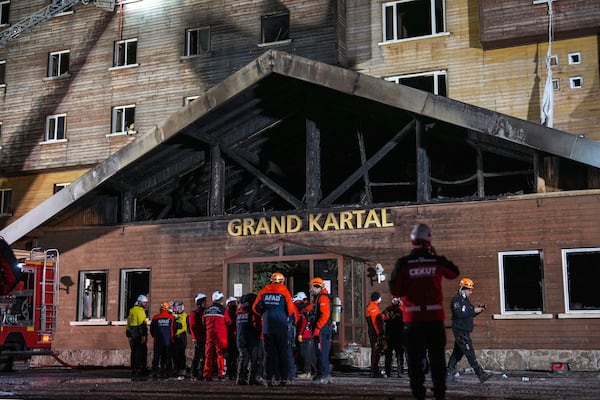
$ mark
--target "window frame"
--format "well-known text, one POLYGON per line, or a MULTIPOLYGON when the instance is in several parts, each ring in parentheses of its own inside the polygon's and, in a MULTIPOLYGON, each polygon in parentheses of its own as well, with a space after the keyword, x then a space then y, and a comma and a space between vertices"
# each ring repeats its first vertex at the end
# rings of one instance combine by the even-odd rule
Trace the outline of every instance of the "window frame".
POLYGON ((151 281, 151 268, 147 267, 142 267, 138 268, 124 268, 120 270, 120 277, 119 308, 118 321, 126 321, 130 309, 137 298, 141 294, 149 296, 151 281), (143 293, 134 293, 130 295, 128 292, 128 278, 129 274, 135 274, 137 273, 147 273, 148 275, 147 282, 148 280, 148 285, 147 290, 143 293))
POLYGON ((266 46, 284 43, 289 43, 291 40, 291 32, 290 12, 274 12, 276 13, 263 14, 260 18, 260 41, 259 46, 266 46), (267 41, 265 30, 267 28, 266 24, 272 19, 280 18, 281 17, 287 17, 287 33, 284 37, 280 38, 274 38, 275 40, 271 40, 267 41))
POLYGON ((45 125, 44 136, 42 143, 52 143, 67 142, 67 114, 60 114, 50 115, 46 117, 46 121, 45 125), (59 134, 60 120, 63 119, 62 128, 62 138, 58 138, 59 134), (50 131, 51 127, 50 125, 51 121, 57 121, 53 124, 54 128, 52 134, 52 139, 50 136, 50 131))
POLYGON ((6 85, 6 60, 0 60, 0 87, 5 87, 6 85))
POLYGON ((582 89, 584 84, 583 80, 583 76, 579 75, 580 76, 573 76, 569 77, 569 83, 570 89, 576 90, 581 89, 582 89))
POLYGON ((0 216, 12 216, 12 188, 0 188, 0 216))
POLYGON ((184 57, 193 57, 202 55, 210 53, 211 49, 211 31, 210 26, 205 27, 190 28, 185 30, 185 40, 184 57), (196 32, 197 43, 196 44, 196 51, 192 52, 192 32, 196 32), (203 32, 206 32, 206 36, 207 38, 206 43, 207 45, 205 50, 201 45, 202 41, 203 32))
POLYGON ((53 186, 53 194, 57 194, 56 193, 70 185, 70 182, 65 182, 67 183, 55 183, 53 186))
POLYGON ((48 58, 47 77, 52 78, 67 76, 70 74, 69 68, 70 66, 70 50, 62 50, 62 51, 49 52, 48 58), (67 55, 66 60, 66 70, 63 72, 61 72, 63 64, 63 59, 65 54, 67 55), (55 70, 56 68, 56 75, 54 70, 55 70), (55 64, 57 64, 55 68, 55 64))
POLYGON ((402 84, 401 80, 418 77, 428 77, 430 76, 433 80, 433 86, 434 90, 432 93, 436 95, 440 95, 439 90, 440 82, 439 77, 443 76, 445 81, 445 89, 446 95, 442 95, 447 97, 448 89, 448 77, 447 70, 439 70, 435 71, 432 71, 420 73, 405 74, 392 76, 384 78, 386 81, 393 82, 397 84, 402 84))
POLYGON ((447 32, 446 9, 446 0, 396 0, 386 2, 381 4, 382 20, 382 42, 378 44, 386 44, 432 37, 450 34, 447 32), (398 28, 397 7, 399 4, 403 4, 411 2, 425 2, 429 1, 430 13, 430 19, 431 29, 429 34, 420 35, 416 36, 398 37, 398 28), (392 17, 391 26, 393 37, 391 38, 387 38, 387 31, 388 25, 386 8, 392 7, 392 17), (438 29, 438 17, 436 13, 436 2, 439 1, 442 9, 441 22, 442 26, 438 29))
POLYGON ((584 248, 567 248, 561 250, 562 270, 563 279, 564 301, 564 306, 565 314, 570 315, 579 315, 594 314, 594 316, 600 316, 600 308, 577 310, 578 309, 571 310, 570 303, 570 284, 568 267, 568 255, 574 253, 599 253, 600 256, 600 247, 586 247, 584 248))
POLYGON ((128 104, 126 105, 116 106, 112 107, 111 114, 111 133, 108 135, 116 135, 135 134, 135 108, 136 108, 135 104, 128 104), (133 121, 128 124, 127 121, 127 111, 133 109, 133 121), (121 112, 125 115, 120 124, 121 126, 117 127, 119 117, 118 116, 119 112, 121 112), (128 128, 133 124, 133 130, 128 128))
POLYGON ((9 0, 4 0, 0 1, 0 26, 6 26, 10 25, 10 5, 11 1, 9 0))
POLYGON ((544 274, 543 251, 538 249, 538 250, 501 251, 498 252, 499 289, 500 289, 499 297, 500 303, 500 309, 501 315, 544 315, 546 305, 544 295, 544 289, 545 279, 544 274), (538 255, 540 263, 541 273, 541 289, 541 298, 539 299, 541 303, 541 310, 507 310, 506 301, 505 275, 504 256, 514 256, 517 255, 522 255, 526 256, 531 255, 538 255))
POLYGON ((130 39, 118 40, 114 42, 113 55, 113 68, 125 68, 134 67, 139 65, 137 61, 137 52, 138 38, 132 38, 130 39), (135 43, 134 54, 134 60, 129 61, 129 54, 131 50, 130 45, 135 43), (121 65, 121 51, 119 50, 121 45, 123 45, 124 53, 122 59, 123 63, 121 65))
POLYGON ((104 322, 108 321, 107 317, 108 295, 108 282, 109 274, 107 270, 80 270, 78 274, 79 276, 77 305, 77 310, 76 321, 83 322, 104 322), (92 310, 92 315, 87 319, 84 314, 86 308, 84 300, 86 289, 90 287, 87 283, 87 279, 92 280, 92 276, 103 276, 103 287, 104 291, 99 291, 96 293, 104 293, 104 295, 99 302, 101 302, 100 306, 103 315, 93 318, 94 309, 93 302, 93 298, 89 300, 93 303, 90 306, 92 310), (86 277, 90 275, 90 279, 86 277))

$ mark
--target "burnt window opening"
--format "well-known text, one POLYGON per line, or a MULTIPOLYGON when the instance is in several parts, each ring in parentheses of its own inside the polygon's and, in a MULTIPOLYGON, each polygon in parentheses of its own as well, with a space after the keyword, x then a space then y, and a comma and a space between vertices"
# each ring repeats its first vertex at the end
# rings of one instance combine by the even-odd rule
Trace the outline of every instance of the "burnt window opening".
POLYGON ((447 96, 447 77, 445 71, 435 71, 435 72, 404 75, 397 76, 386 78, 386 80, 425 91, 436 95, 447 96))
POLYGON ((565 249, 562 251, 563 265, 563 272, 566 300, 566 312, 598 312, 600 309, 600 298, 597 294, 597 283, 600 279, 600 248, 588 248, 584 249, 565 249))
POLYGON ((542 252, 538 250, 526 251, 503 252, 499 253, 499 260, 501 293, 501 310, 502 314, 541 314, 544 308, 543 293, 544 280, 543 269, 542 252))
POLYGON ((383 42, 426 36, 434 35, 445 31, 444 0, 403 0, 383 4, 383 42))
POLYGON ((288 13, 277 13, 279 14, 263 15, 261 18, 261 43, 271 43, 290 39, 289 32, 290 28, 289 15, 288 13))

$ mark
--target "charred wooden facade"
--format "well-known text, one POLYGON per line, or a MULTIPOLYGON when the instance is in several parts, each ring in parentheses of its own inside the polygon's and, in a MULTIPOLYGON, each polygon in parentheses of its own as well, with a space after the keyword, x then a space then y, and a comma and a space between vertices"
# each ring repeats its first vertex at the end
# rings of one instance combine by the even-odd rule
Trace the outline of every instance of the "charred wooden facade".
MULTIPOLYGON (((143 0, 126 2, 115 14, 80 5, 0 49, 0 59, 6 59, 0 162, 0 189, 12 189, 12 212, 0 216, 0 233, 18 248, 55 247, 61 250, 62 273, 77 285, 62 294, 57 350, 69 362, 126 365, 128 348, 122 331, 127 307, 141 289, 150 293, 153 307, 177 293, 189 309, 196 292, 255 290, 266 271, 284 267, 292 290, 301 290, 310 276, 326 274, 344 308, 337 339, 337 349, 352 341, 365 343, 363 300, 376 287, 389 300, 385 282, 379 283, 369 269, 380 263, 388 274, 395 258, 409 250, 407 236, 412 223, 425 222, 433 227, 436 247, 460 266, 462 274, 474 279, 491 312, 476 321, 475 344, 487 369, 543 369, 558 356, 578 370, 598 368, 598 298, 583 296, 596 271, 585 271, 572 294, 571 271, 596 262, 600 240, 596 223, 599 177, 598 85, 590 84, 577 91, 556 93, 555 130, 538 125, 545 43, 489 49, 479 39, 492 30, 479 19, 486 2, 414 0, 420 19, 431 15, 427 3, 443 15, 430 35, 389 39, 382 19, 388 7, 402 7, 406 2, 344 0, 162 2, 159 7, 143 0), (66 121, 66 139, 43 140, 51 121, 66 121), (50 77, 49 62, 68 52, 69 73, 50 77), (135 62, 123 66, 115 54, 115 40, 136 54, 135 62), (93 287, 97 297, 90 315, 83 308, 84 289, 93 287), (524 262, 530 275, 509 276, 515 261, 524 262), (522 280, 533 293, 514 298, 522 280), (114 130, 123 115, 122 131, 114 130), (71 183, 51 197, 54 189, 71 183)), ((554 76, 565 80, 575 73, 591 83, 598 81, 598 38, 584 29, 553 44, 562 59, 577 48, 585 62, 558 66, 554 76)), ((25 15, 45 4, 41 1, 11 3, 11 16, 25 15)), ((449 298, 456 286, 448 282, 445 295, 449 298)))

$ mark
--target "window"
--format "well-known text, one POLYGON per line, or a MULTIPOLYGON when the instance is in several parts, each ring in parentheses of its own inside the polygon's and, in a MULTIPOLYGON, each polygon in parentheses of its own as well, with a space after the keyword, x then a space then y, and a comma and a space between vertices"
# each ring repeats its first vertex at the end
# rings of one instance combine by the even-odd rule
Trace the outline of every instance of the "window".
POLYGON ((55 183, 53 187, 53 194, 55 194, 66 187, 70 185, 70 183, 55 183))
POLYGON ((77 321, 92 320, 106 320, 107 290, 107 271, 80 271, 79 278, 79 287, 78 316, 77 321))
POLYGON ((560 80, 558 79, 552 79, 552 83, 553 91, 560 91, 560 80))
POLYGON ((9 23, 9 19, 10 1, 0 1, 0 25, 8 25, 9 23))
POLYGON ((573 89, 579 89, 583 87, 583 78, 580 76, 574 76, 576 77, 571 77, 569 78, 570 88, 573 89))
POLYGON ((210 29, 206 27, 204 28, 200 28, 190 29, 186 30, 186 37, 185 41, 186 45, 185 50, 185 56, 190 56, 197 55, 209 52, 210 48, 210 29))
POLYGON ((498 256, 499 260, 501 309, 502 314, 541 314, 544 308, 543 295, 543 273, 542 252, 538 250, 522 251, 500 252, 498 256))
POLYGON ((438 95, 447 96, 446 71, 435 71, 426 73, 412 74, 396 76, 385 78, 385 80, 408 86, 429 92, 438 95))
POLYGON ((563 272, 565 299, 565 311, 568 313, 582 313, 591 312, 598 313, 600 310, 600 298, 597 293, 597 284, 600 279, 600 248, 582 248, 578 249, 563 249, 562 254, 563 272))
POLYGON ((444 0, 402 0, 382 4, 383 26, 383 42, 393 41, 411 38, 434 35, 445 31, 444 0))
POLYGON ((69 73, 69 57, 70 53, 68 50, 66 51, 53 52, 49 53, 48 68, 48 77, 55 77, 63 75, 69 73))
POLYGON ((44 140, 45 142, 49 142, 62 141, 66 139, 66 114, 62 114, 58 115, 54 115, 46 117, 46 126, 44 140))
POLYGON ((112 111, 112 116, 111 133, 131 134, 135 132, 135 105, 127 105, 123 106, 114 107, 112 111))
POLYGON ((128 39, 128 40, 115 41, 114 56, 114 62, 113 66, 119 66, 117 67, 126 66, 137 65, 137 39, 128 39))
POLYGON ((4 216, 8 216, 12 215, 12 208, 11 204, 12 194, 12 189, 0 189, 0 215, 4 216))
POLYGON ((568 63, 572 65, 575 64, 580 64, 581 62, 581 53, 579 52, 568 53, 568 63))
POLYGON ((558 59, 558 55, 551 55, 549 58, 549 62, 551 66, 558 66, 559 62, 558 59))
POLYGON ((6 72, 6 61, 4 60, 0 60, 0 85, 6 85, 6 76, 5 78, 6 72))
POLYGON ((150 289, 150 269, 146 268, 141 268, 139 269, 122 269, 120 275, 120 286, 121 290, 120 295, 120 305, 119 320, 126 320, 129 310, 134 304, 138 296, 142 294, 148 296, 150 289))
POLYGON ((264 15, 261 18, 261 39, 262 43, 269 43, 287 40, 289 39, 289 14, 287 13, 283 14, 279 13, 278 14, 264 15))

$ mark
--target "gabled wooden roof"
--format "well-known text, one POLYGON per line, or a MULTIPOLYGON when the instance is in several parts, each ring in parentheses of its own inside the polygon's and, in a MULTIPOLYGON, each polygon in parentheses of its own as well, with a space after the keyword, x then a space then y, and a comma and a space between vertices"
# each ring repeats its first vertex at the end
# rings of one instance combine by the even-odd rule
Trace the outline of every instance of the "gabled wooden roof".
MULTIPOLYGON (((0 232, 7 242, 13 243, 44 224, 63 220, 78 209, 96 209, 99 223, 109 224, 186 217, 206 217, 263 211, 284 211, 288 209, 318 209, 342 205, 400 204, 423 200, 413 194, 419 187, 419 160, 415 152, 415 132, 427 133, 431 141, 431 200, 468 197, 472 188, 444 191, 449 180, 459 188, 474 177, 465 178, 474 162, 465 163, 465 148, 474 148, 494 154, 491 164, 508 164, 500 173, 509 175, 519 168, 527 170, 538 152, 554 155, 586 165, 600 167, 600 144, 578 136, 338 67, 277 51, 268 51, 196 100, 164 120, 0 232)), ((490 195, 519 190, 513 183, 498 185, 490 195)))

